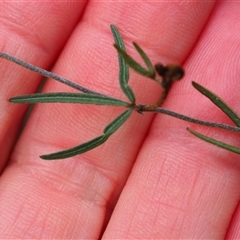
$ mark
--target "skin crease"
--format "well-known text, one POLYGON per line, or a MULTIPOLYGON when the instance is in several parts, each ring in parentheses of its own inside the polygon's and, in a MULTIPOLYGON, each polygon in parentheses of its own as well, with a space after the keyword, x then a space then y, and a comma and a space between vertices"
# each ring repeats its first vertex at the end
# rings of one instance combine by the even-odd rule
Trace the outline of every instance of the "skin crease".
MULTIPOLYGON (((100 135, 104 127, 119 114, 123 112, 123 108, 56 104, 40 104, 36 105, 20 137, 16 140, 16 135, 27 106, 10 104, 5 100, 13 96, 35 92, 41 78, 35 74, 11 63, 1 59, 1 90, 0 126, 1 152, 2 172, 0 183, 0 236, 4 239, 137 239, 236 239, 240 237, 238 204, 240 195, 239 185, 240 177, 239 156, 196 139, 185 130, 187 126, 213 137, 225 139, 231 144, 238 145, 238 135, 193 125, 166 116, 147 113, 142 116, 136 113, 103 145, 85 154, 59 161, 45 161, 40 159, 38 155, 59 151, 76 145, 100 135)), ((118 73, 117 60, 109 25, 114 24, 119 28, 125 41, 128 52, 139 61, 139 57, 134 51, 131 42, 135 41, 145 50, 152 61, 165 64, 173 62, 182 63, 186 71, 184 79, 174 84, 163 106, 197 118, 229 123, 227 117, 190 85, 193 79, 222 97, 236 112, 240 112, 238 104, 239 50, 239 9, 237 4, 225 1, 217 2, 142 2, 119 2, 115 3, 90 1, 86 3, 1 3, 1 50, 44 68, 49 68, 55 63, 52 71, 91 89, 126 100, 117 83, 118 73)), ((161 90, 156 88, 156 84, 139 76, 131 71, 130 82, 139 102, 153 103, 158 98, 161 90)), ((75 91, 50 79, 45 86, 43 91, 75 91)))

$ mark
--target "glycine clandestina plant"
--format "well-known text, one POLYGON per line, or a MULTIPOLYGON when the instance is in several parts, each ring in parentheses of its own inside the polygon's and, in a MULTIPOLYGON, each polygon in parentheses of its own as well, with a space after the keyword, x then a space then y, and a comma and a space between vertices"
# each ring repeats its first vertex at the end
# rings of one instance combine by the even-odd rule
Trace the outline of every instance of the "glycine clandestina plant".
MULTIPOLYGON (((202 94, 208 98, 228 116, 237 126, 237 127, 227 125, 219 123, 203 121, 186 116, 160 107, 164 101, 174 81, 180 80, 184 74, 184 70, 177 64, 169 64, 165 66, 159 63, 154 66, 146 54, 137 43, 133 43, 133 45, 147 66, 143 67, 127 54, 123 40, 116 26, 111 25, 111 29, 115 42, 114 46, 118 52, 119 70, 119 83, 122 90, 130 102, 128 102, 90 90, 58 75, 35 66, 5 53, 0 52, 0 57, 4 58, 30 70, 38 73, 46 77, 51 78, 80 91, 84 93, 70 93, 66 92, 54 93, 38 93, 10 98, 9 101, 13 103, 25 103, 29 104, 40 103, 70 103, 89 104, 102 105, 121 106, 127 108, 126 110, 104 128, 103 134, 89 141, 69 149, 58 152, 39 156, 43 159, 50 160, 62 159, 77 155, 88 151, 104 143, 131 115, 134 110, 141 114, 144 112, 152 112, 161 113, 190 122, 207 126, 215 127, 238 132, 240 131, 240 117, 219 97, 199 84, 192 82, 193 86, 202 94), (153 80, 159 84, 163 90, 160 97, 156 103, 150 105, 146 104, 136 104, 135 94, 128 84, 129 80, 129 66, 138 73, 153 80)), ((198 137, 208 142, 236 153, 240 154, 240 148, 235 147, 203 135, 191 129, 187 128, 188 131, 198 137)))

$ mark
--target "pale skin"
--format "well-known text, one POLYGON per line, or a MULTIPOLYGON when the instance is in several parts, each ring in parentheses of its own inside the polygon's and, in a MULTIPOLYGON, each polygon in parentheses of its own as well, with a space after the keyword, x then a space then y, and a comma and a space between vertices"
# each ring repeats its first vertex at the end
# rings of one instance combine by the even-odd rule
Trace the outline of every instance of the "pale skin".
MULTIPOLYGON (((10 104, 6 99, 18 95, 34 93, 41 80, 40 76, 0 58, 1 88, 0 111, 1 167, 2 173, 0 181, 0 238, 25 239, 226 239, 240 238, 240 210, 238 206, 240 195, 240 156, 218 148, 199 140, 186 131, 186 127, 190 127, 201 132, 239 146, 239 136, 235 134, 195 125, 159 114, 145 113, 144 117, 136 112, 104 145, 87 153, 64 160, 56 161, 43 161, 38 155, 59 151, 79 144, 100 135, 104 127, 124 110, 116 107, 102 107, 68 104, 40 104, 36 105, 23 131, 17 140, 17 133, 28 105, 10 104)), ((85 2, 71 3, 1 3, 0 22, 1 27, 0 42, 0 51, 8 53, 45 69, 49 69, 54 65, 52 71, 93 90, 122 99, 126 99, 118 85, 118 74, 117 57, 109 25, 114 24, 119 28, 126 43, 128 52, 138 60, 138 55, 134 52, 131 42, 135 41, 145 50, 154 63, 161 62, 165 64, 175 62, 182 64, 186 71, 184 79, 174 84, 163 106, 193 117, 232 124, 230 120, 190 85, 193 80, 214 91, 239 113, 239 39, 240 8, 238 3, 216 2, 201 3, 180 1, 152 3, 148 2, 85 2)), ((156 83, 139 76, 131 71, 130 82, 139 103, 152 103, 158 99, 161 90, 156 83)), ((52 80, 48 80, 43 91, 77 91, 52 80)))

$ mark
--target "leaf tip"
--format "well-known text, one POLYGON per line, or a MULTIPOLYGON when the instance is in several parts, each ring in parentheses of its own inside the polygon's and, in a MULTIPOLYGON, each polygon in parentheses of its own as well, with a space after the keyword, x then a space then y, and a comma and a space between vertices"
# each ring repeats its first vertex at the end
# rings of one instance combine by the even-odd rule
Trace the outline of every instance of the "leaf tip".
POLYGON ((42 158, 40 159, 47 160, 54 160, 48 156, 50 155, 42 155, 38 157, 42 158))
POLYGON ((201 85, 194 81, 192 81, 192 86, 198 90, 199 87, 201 87, 201 85))
POLYGON ((13 97, 6 100, 12 103, 22 103, 20 102, 19 101, 17 98, 18 97, 13 97))

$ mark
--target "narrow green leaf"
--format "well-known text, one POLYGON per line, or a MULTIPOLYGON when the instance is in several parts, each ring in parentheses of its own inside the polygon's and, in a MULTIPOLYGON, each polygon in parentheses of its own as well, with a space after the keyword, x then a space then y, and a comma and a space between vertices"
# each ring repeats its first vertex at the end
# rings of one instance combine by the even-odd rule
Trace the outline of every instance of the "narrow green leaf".
POLYGON ((135 95, 131 87, 127 85, 124 86, 126 87, 121 87, 122 90, 128 98, 132 104, 135 104, 136 98, 135 100, 135 95))
POLYGON ((146 69, 144 68, 131 57, 117 45, 114 45, 117 50, 120 55, 121 53, 121 55, 128 65, 132 68, 137 72, 144 76, 152 78, 152 76, 150 72, 146 69))
POLYGON ((21 96, 14 97, 9 100, 10 102, 17 103, 70 103, 74 103, 89 104, 102 105, 123 106, 127 106, 128 104, 129 103, 114 98, 97 95, 90 94, 74 93, 69 93, 60 92, 56 93, 39 93, 21 96))
POLYGON ((109 136, 115 132, 125 121, 129 118, 133 111, 132 109, 128 109, 111 122, 110 124, 105 127, 104 132, 105 135, 109 136))
POLYGON ((207 142, 222 148, 238 154, 240 154, 240 148, 238 148, 236 147, 225 143, 212 138, 206 136, 195 131, 191 129, 187 128, 188 131, 197 137, 207 142))
POLYGON ((235 123, 239 128, 240 126, 240 118, 225 102, 218 96, 209 90, 205 88, 199 84, 195 82, 192 82, 192 84, 197 90, 208 98, 218 107, 235 123))
MULTIPOLYGON (((135 96, 132 90, 128 85, 129 77, 129 68, 128 66, 125 62, 122 56, 118 53, 119 69, 119 83, 121 88, 124 93, 132 103, 135 103, 135 96)), ((117 26, 111 25, 111 29, 115 42, 116 45, 125 52, 126 51, 124 43, 120 33, 116 27, 117 26)))
MULTIPOLYGON (((119 59, 119 63, 122 75, 122 79, 121 80, 125 83, 123 84, 127 84, 129 80, 129 71, 128 67, 125 63, 121 55, 118 55, 119 59)), ((120 33, 116 27, 117 26, 111 25, 111 29, 115 42, 115 44, 119 46, 123 51, 126 51, 124 43, 120 33)))
POLYGON ((109 136, 105 135, 103 135, 89 141, 75 147, 62 151, 50 154, 40 156, 42 159, 47 160, 55 160, 62 159, 74 156, 88 151, 102 144, 107 140, 109 136))
POLYGON ((140 55, 147 66, 149 70, 149 72, 152 76, 153 79, 155 76, 155 70, 150 60, 146 54, 143 50, 137 43, 133 42, 133 44, 136 49, 140 55))
POLYGON ((84 153, 97 147, 105 142, 109 137, 112 134, 124 123, 131 114, 133 110, 129 109, 119 116, 108 125, 105 127, 104 131, 104 135, 100 136, 82 144, 66 150, 50 154, 39 156, 43 159, 48 160, 53 160, 62 159, 74 156, 80 154, 84 153))

